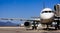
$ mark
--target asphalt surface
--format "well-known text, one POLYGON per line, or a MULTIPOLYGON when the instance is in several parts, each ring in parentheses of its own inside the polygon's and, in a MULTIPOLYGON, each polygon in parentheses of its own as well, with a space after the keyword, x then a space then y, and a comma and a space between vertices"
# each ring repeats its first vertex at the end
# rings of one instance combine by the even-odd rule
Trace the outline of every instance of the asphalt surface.
POLYGON ((23 27, 0 27, 0 33, 60 33, 60 30, 48 30, 50 31, 46 30, 27 30, 23 27))

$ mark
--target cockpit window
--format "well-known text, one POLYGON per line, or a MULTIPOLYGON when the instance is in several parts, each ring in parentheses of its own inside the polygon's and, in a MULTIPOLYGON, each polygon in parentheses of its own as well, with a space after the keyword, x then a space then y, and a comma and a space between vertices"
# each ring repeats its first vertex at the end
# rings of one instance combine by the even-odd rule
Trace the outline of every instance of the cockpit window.
POLYGON ((53 11, 44 11, 41 13, 53 13, 53 11))

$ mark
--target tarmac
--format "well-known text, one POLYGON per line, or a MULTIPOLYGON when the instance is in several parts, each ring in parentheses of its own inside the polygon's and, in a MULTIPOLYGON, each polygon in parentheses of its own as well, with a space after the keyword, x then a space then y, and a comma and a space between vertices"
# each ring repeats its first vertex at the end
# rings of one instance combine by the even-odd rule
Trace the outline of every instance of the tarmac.
POLYGON ((25 27, 0 27, 0 33, 60 33, 60 30, 48 30, 50 31, 46 30, 26 30, 25 27))

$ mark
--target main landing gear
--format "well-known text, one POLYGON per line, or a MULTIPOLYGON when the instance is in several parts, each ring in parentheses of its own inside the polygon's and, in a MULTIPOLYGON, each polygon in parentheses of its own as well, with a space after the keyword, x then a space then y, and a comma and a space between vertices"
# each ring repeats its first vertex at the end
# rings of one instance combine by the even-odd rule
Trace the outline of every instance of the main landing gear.
POLYGON ((38 22, 33 21, 32 25, 33 23, 32 30, 37 30, 38 22))

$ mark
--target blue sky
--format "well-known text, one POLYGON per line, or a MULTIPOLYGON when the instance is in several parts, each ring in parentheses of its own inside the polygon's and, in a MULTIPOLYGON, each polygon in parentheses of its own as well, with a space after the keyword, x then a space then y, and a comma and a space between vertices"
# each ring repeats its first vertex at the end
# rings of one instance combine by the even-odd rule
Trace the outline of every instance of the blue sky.
MULTIPOLYGON (((40 12, 43 8, 43 3, 45 3, 45 7, 50 7, 48 8, 54 9, 54 5, 60 3, 60 0, 0 0, 0 18, 29 18, 33 16, 39 16, 40 14, 40 12)), ((15 22, 14 20, 14 23, 22 23, 20 22, 15 22)))

